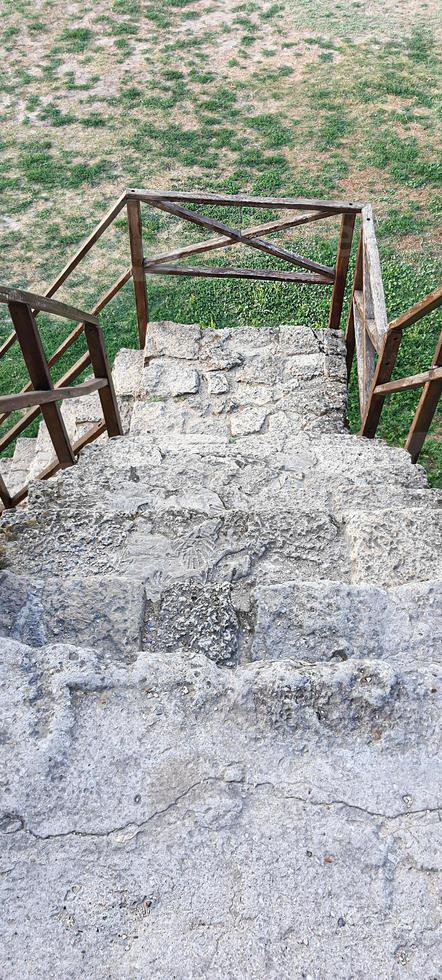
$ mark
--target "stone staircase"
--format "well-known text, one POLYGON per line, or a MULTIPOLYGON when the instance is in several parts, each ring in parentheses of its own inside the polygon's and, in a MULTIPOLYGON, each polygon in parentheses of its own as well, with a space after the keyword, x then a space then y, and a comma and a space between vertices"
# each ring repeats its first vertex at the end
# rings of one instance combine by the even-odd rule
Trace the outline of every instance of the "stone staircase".
MULTIPOLYGON (((150 325, 145 352, 120 351, 113 373, 127 434, 86 447, 77 465, 45 483, 32 483, 28 505, 3 514, 0 619, 6 752, 3 829, 7 918, 1 967, 8 978, 242 978, 345 980, 439 977, 437 896, 440 685, 442 586, 441 498, 404 451, 352 436, 345 428, 346 389, 344 344, 338 333, 295 326, 214 331, 164 322, 150 325)), ((48 437, 43 424, 36 440, 19 440, 8 479, 36 474, 48 461, 48 437)), ((63 409, 71 438, 99 417, 98 398, 67 401, 63 409)))

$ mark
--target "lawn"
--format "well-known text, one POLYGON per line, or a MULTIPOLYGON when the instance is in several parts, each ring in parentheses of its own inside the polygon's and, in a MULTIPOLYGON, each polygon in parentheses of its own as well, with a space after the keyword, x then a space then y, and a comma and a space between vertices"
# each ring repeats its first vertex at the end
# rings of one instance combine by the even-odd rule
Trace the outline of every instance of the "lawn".
MULTIPOLYGON (((63 5, 59 0, 4 0, 0 28, 3 56, 0 96, 2 282, 41 292, 125 187, 173 188, 368 200, 374 208, 390 320, 442 280, 442 258, 438 236, 441 208, 440 29, 437 22, 438 4, 406 0, 333 3, 329 0, 252 0, 242 3, 225 0, 98 0, 88 9, 78 1, 63 5)), ((318 288, 234 281, 154 279, 148 283, 151 316, 215 326, 293 322, 325 326, 329 291, 318 288)), ((91 305, 128 263, 128 245, 123 218, 106 235, 57 296, 78 305, 91 305)), ((395 375, 411 374, 429 365, 442 322, 437 313, 408 330, 395 375)), ((102 316, 110 353, 137 341, 130 283, 102 316)), ((145 252, 162 251, 202 235, 146 207, 143 211, 145 252)), ((285 233, 290 248, 332 265, 339 221, 285 233)), ((403 443, 419 393, 392 396, 384 412, 380 434, 394 444, 403 443)), ((439 414, 422 456, 432 483, 442 485, 442 426, 439 414)), ((19 387, 25 372, 14 348, 0 364, 0 391, 19 387)), ((61 339, 63 329, 41 318, 48 351, 61 339)), ((352 380, 349 415, 353 429, 358 427, 357 388, 352 380)), ((245 210, 240 217, 243 225, 268 218, 245 210)), ((265 257, 249 253, 244 262, 262 265, 265 257)), ((4 316, 0 323, 0 340, 8 331, 4 316)), ((211 212, 225 220, 226 209, 211 212)), ((235 264, 243 260, 235 247, 235 264)))

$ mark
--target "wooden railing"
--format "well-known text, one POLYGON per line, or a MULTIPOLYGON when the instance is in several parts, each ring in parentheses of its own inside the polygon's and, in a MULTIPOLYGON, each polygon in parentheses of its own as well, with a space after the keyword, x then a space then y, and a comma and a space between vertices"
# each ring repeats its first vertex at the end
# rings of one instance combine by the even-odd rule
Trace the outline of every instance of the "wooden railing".
POLYGON ((438 341, 432 363, 428 370, 411 376, 391 381, 404 329, 442 305, 442 286, 433 291, 395 320, 388 323, 379 255, 376 239, 372 211, 369 206, 363 206, 361 215, 362 221, 350 307, 346 332, 348 376, 356 353, 361 422, 361 435, 370 438, 374 437, 378 428, 385 399, 390 394, 414 389, 422 386, 423 390, 405 443, 414 463, 417 460, 433 419, 442 391, 442 330, 438 341))
MULTIPOLYGON (((55 453, 54 459, 35 479, 46 479, 61 469, 73 465, 80 450, 107 430, 109 436, 122 435, 122 427, 110 369, 101 329, 95 316, 49 298, 24 291, 0 286, 0 303, 7 305, 14 328, 14 335, 21 349, 30 379, 30 385, 21 393, 0 397, 0 410, 5 418, 13 411, 31 407, 19 424, 11 429, 1 441, 5 447, 17 436, 17 428, 27 427, 33 419, 42 413, 55 453), (88 351, 55 386, 52 381, 48 361, 45 355, 33 311, 53 314, 81 324, 85 335, 88 351), (75 443, 71 444, 59 405, 62 400, 88 395, 97 390, 103 413, 103 421, 96 423, 75 443), (70 382, 80 375, 91 364, 95 377, 71 387, 70 382)), ((27 497, 28 486, 23 487, 13 494, 9 492, 4 480, 0 475, 0 498, 5 508, 14 507, 27 497)))
MULTIPOLYGON (((37 314, 55 294, 124 209, 127 215, 131 264, 100 298, 90 314, 82 314, 74 329, 47 361, 47 370, 56 363, 84 331, 90 339, 86 325, 96 324, 95 318, 132 277, 133 281, 139 343, 143 348, 149 319, 147 277, 156 275, 247 279, 309 284, 331 288, 328 327, 338 329, 340 325, 356 218, 361 217, 361 229, 346 334, 348 372, 356 352, 361 415, 361 435, 375 436, 385 398, 391 392, 423 385, 423 392, 406 445, 414 460, 418 456, 435 411, 442 387, 441 375, 442 335, 430 371, 396 382, 390 380, 404 328, 441 303, 441 291, 436 291, 393 323, 388 324, 379 256, 371 207, 353 202, 295 198, 280 198, 131 189, 123 194, 65 266, 44 295, 24 303, 37 314), (342 218, 335 266, 330 266, 314 261, 287 248, 268 242, 268 235, 337 216, 342 218), (145 256, 143 247, 141 203, 212 232, 215 236, 166 252, 145 256), (179 260, 237 245, 242 245, 284 261, 292 270, 230 266, 180 264, 179 260), (287 211, 288 215, 243 229, 227 225, 195 209, 205 205, 223 207, 287 211)), ((36 386, 30 373, 30 380, 20 394, 29 396, 19 404, 31 409, 0 438, 0 454, 30 424, 40 411, 29 399, 36 386)), ((90 350, 55 385, 57 391, 65 390, 92 359, 90 350)), ((16 394, 0 401, 1 424, 18 405, 16 394)), ((0 348, 0 359, 20 338, 14 321, 14 330, 0 348)), ((102 398, 105 389, 96 387, 102 398)), ((57 403, 46 401, 46 407, 57 403)), ((75 394, 81 393, 76 385, 75 394)))

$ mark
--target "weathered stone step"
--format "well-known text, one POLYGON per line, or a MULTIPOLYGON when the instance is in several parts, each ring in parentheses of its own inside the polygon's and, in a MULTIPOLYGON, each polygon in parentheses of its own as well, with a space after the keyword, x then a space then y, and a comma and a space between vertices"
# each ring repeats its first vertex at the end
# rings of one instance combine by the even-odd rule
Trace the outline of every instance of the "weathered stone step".
POLYGON ((207 581, 245 581, 272 584, 293 580, 330 580, 358 583, 376 584, 386 587, 442 577, 442 522, 439 510, 424 507, 390 510, 348 511, 339 519, 325 507, 287 505, 279 509, 269 503, 253 510, 225 509, 216 494, 204 490, 185 499, 165 501, 161 510, 122 500, 118 510, 109 508, 98 499, 95 507, 73 506, 45 508, 44 503, 30 512, 9 512, 3 517, 2 526, 6 566, 18 573, 79 575, 87 568, 89 574, 112 574, 145 580, 155 578, 169 583, 194 577, 207 581))
POLYGON ((157 511, 135 507, 123 501, 118 512, 107 509, 98 499, 95 507, 44 507, 44 495, 41 508, 26 512, 10 512, 5 514, 2 525, 6 567, 15 572, 44 577, 48 575, 82 575, 87 568, 88 575, 110 574, 135 579, 160 581, 164 584, 194 578, 210 581, 236 580, 278 582, 296 577, 305 579, 326 578, 348 580, 350 573, 350 559, 342 527, 326 509, 312 507, 278 511, 268 506, 253 511, 213 508, 213 495, 207 502, 207 492, 203 491, 199 500, 192 498, 185 507, 171 505, 157 511))
POLYGON ((442 581, 417 583, 389 590, 371 586, 354 586, 338 582, 288 582, 278 585, 250 587, 241 582, 205 584, 192 579, 163 587, 116 577, 45 578, 40 580, 3 572, 0 576, 0 634, 34 646, 41 646, 59 641, 93 647, 110 655, 116 660, 132 660, 139 650, 176 656, 177 652, 202 653, 220 666, 233 667, 248 661, 290 659, 305 663, 335 663, 352 659, 377 659, 410 665, 442 662, 442 581))
POLYGON ((269 431, 275 434, 288 430, 342 431, 346 404, 346 384, 342 337, 335 331, 316 331, 303 327, 285 326, 274 328, 236 328, 232 330, 202 330, 199 326, 160 322, 149 324, 145 353, 146 362, 141 399, 135 404, 131 427, 132 432, 156 432, 160 429, 177 433, 207 432, 235 437, 249 433, 269 431))
POLYGON ((312 501, 339 514, 349 508, 402 507, 409 506, 442 507, 442 493, 423 487, 420 472, 415 474, 402 464, 384 473, 369 453, 364 469, 361 463, 352 470, 349 464, 347 469, 336 460, 334 468, 327 461, 327 453, 332 456, 335 440, 322 439, 316 449, 314 443, 304 443, 297 452, 279 451, 270 447, 232 445, 228 443, 183 445, 180 449, 168 447, 167 440, 149 441, 131 438, 125 447, 119 439, 84 454, 78 466, 47 487, 33 488, 30 509, 44 499, 45 507, 73 505, 93 506, 97 497, 111 510, 117 511, 126 506, 162 509, 165 503, 179 507, 200 506, 205 494, 207 507, 218 510, 259 506, 272 499, 277 507, 306 506, 312 501))
POLYGON ((442 579, 431 582, 415 583, 391 589, 384 589, 374 586, 357 586, 333 582, 304 582, 258 587, 254 592, 255 623, 251 648, 251 658, 273 660, 288 658, 312 663, 345 661, 352 658, 380 659, 412 665, 424 662, 442 663, 442 579))
POLYGON ((4 774, 8 804, 1 821, 8 921, 14 920, 0 954, 4 976, 59 976, 82 976, 86 953, 89 976, 269 977, 274 980, 307 972, 313 977, 396 976, 398 949, 413 966, 413 976, 432 977, 438 951, 436 937, 439 913, 435 884, 440 826, 437 804, 440 699, 435 669, 410 670, 369 662, 300 668, 291 661, 249 665, 233 674, 221 671, 198 655, 190 659, 141 654, 133 665, 109 665, 102 654, 72 646, 44 647, 40 652, 6 640, 1 646, 1 662, 9 671, 2 706, 3 741, 16 750, 8 755, 4 774))
POLYGON ((21 437, 17 439, 13 455, 10 459, 1 461, 2 468, 9 492, 12 493, 16 492, 20 489, 27 483, 36 447, 37 438, 25 437, 21 437))

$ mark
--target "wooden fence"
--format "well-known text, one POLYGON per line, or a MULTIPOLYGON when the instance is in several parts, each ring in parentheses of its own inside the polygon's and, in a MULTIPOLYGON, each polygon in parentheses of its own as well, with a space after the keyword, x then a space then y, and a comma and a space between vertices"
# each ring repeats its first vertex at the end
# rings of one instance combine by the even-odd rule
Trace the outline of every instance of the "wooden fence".
MULTIPOLYGON (((76 396, 98 389, 102 402, 105 420, 90 441, 106 428, 114 434, 121 429, 107 363, 103 374, 91 349, 92 336, 100 338, 101 357, 106 358, 101 333, 92 335, 92 328, 99 330, 97 316, 132 277, 140 347, 144 346, 149 318, 147 280, 152 275, 251 279, 291 284, 301 283, 331 288, 328 328, 339 330, 356 219, 361 219, 361 226, 346 334, 348 372, 356 354, 361 416, 361 434, 372 439, 376 433, 385 397, 392 392, 423 386, 423 392, 406 443, 413 460, 417 459, 435 412, 442 388, 442 332, 431 367, 426 372, 391 382, 391 377, 404 328, 442 303, 442 289, 438 289, 392 323, 388 324, 380 262, 371 207, 362 203, 295 198, 280 198, 130 189, 122 195, 65 266, 43 296, 20 293, 25 299, 11 300, 8 296, 20 294, 17 290, 1 289, 0 301, 8 304, 15 329, 0 348, 0 359, 18 340, 28 369, 30 380, 20 394, 0 399, 1 424, 16 407, 31 409, 0 438, 0 454, 38 416, 41 406, 44 417, 57 415, 59 434, 56 444, 52 435, 56 456, 51 472, 63 465, 70 465, 79 447, 66 448, 66 435, 60 427, 62 420, 54 396, 46 393, 55 390, 62 397, 72 397, 68 386, 92 362, 96 380, 72 388, 76 396), (124 208, 127 215, 130 256, 130 265, 101 297, 89 315, 53 302, 50 310, 48 303, 124 208), (146 256, 143 247, 141 203, 216 234, 212 237, 167 252, 146 256), (327 266, 269 241, 267 235, 336 217, 340 217, 340 231, 335 266, 327 266), (44 385, 41 380, 44 374, 31 372, 28 353, 31 336, 41 364, 42 351, 32 310, 57 313, 76 322, 76 326, 45 363, 44 385), (282 261, 293 270, 229 266, 179 264, 180 260, 240 244, 282 261), (221 207, 260 209, 289 212, 285 216, 243 229, 234 228, 195 209, 205 205, 221 207), (84 331, 89 350, 53 387, 48 371, 60 359, 84 331), (36 387, 46 391, 44 400, 35 405, 36 387), (25 318, 27 325, 25 331, 19 327, 25 318), (107 387, 97 385, 106 377, 107 387)), ((6 507, 17 502, 17 494, 11 499, 2 481, 0 494, 6 507)))
MULTIPOLYGON (((102 332, 96 317, 50 298, 19 290, 0 286, 0 303, 7 304, 14 329, 15 336, 20 346, 31 382, 22 393, 0 397, 0 409, 5 419, 12 411, 31 407, 19 424, 11 429, 3 439, 4 444, 8 444, 14 437, 14 430, 25 422, 25 427, 41 413, 45 421, 55 453, 54 459, 36 478, 43 479, 50 477, 59 469, 73 465, 80 450, 107 430, 109 436, 122 435, 122 428, 110 368, 106 353, 102 332), (33 311, 43 311, 81 323, 89 350, 54 387, 52 381, 48 362, 45 355, 33 311), (75 444, 71 444, 58 403, 70 398, 88 395, 98 390, 104 420, 95 424, 75 444), (95 377, 71 387, 70 382, 80 375, 91 364, 95 377)), ((14 507, 27 496, 28 485, 11 495, 0 475, 0 497, 5 508, 14 507)))

